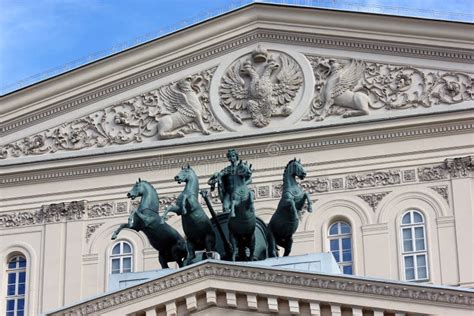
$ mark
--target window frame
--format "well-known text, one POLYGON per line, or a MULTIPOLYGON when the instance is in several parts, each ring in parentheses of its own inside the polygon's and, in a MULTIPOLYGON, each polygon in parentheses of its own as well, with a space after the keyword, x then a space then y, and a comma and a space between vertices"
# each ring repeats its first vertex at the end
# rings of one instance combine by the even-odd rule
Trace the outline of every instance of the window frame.
POLYGON ((112 245, 110 249, 108 258, 109 266, 109 275, 125 273, 134 272, 134 246, 130 241, 126 240, 118 240, 112 245), (130 258, 130 271, 124 272, 124 259, 130 258), (113 265, 114 260, 119 260, 119 267, 118 272, 114 272, 113 265), (126 244, 130 247, 130 253, 123 253, 123 245, 126 244), (120 252, 117 254, 113 254, 113 251, 118 244, 120 248, 120 252))
POLYGON ((416 209, 409 209, 404 212, 400 218, 399 226, 400 242, 400 254, 403 280, 409 282, 429 282, 430 280, 429 254, 427 236, 427 222, 424 213, 416 209), (416 241, 420 239, 416 237, 416 228, 422 228, 423 244, 423 249, 418 249, 416 241), (418 270, 422 266, 418 264, 418 257, 424 257, 425 266, 424 266, 426 278, 420 278, 418 270), (413 270, 413 278, 409 279, 407 273, 406 258, 412 258, 413 266, 411 267, 413 270), (405 250, 405 241, 404 231, 409 230, 410 234, 411 250, 405 250), (415 222, 415 213, 421 216, 422 222, 415 222), (403 223, 403 219, 409 214, 410 219, 409 223, 403 223))
POLYGON ((27 315, 27 305, 28 283, 29 282, 28 275, 28 260, 27 256, 21 253, 13 253, 8 256, 6 261, 5 276, 6 284, 4 285, 5 289, 5 294, 4 298, 5 306, 5 315, 10 316, 23 315, 27 315), (13 310, 8 310, 8 301, 13 301, 13 310), (14 285, 14 289, 13 294, 9 294, 9 289, 11 285, 14 285), (10 275, 14 275, 14 283, 9 283, 10 275), (24 282, 20 282, 20 275, 22 272, 24 275, 24 282), (19 303, 21 300, 23 303, 23 308, 19 310, 19 303), (23 284, 23 293, 19 293, 20 288, 20 284, 23 284), (9 267, 13 260, 15 260, 15 267, 9 267), (21 260, 20 258, 22 258, 24 262, 24 267, 20 266, 21 260), (23 313, 19 314, 20 310, 23 313))
POLYGON ((354 248, 354 239, 353 230, 352 226, 350 222, 344 219, 339 219, 331 222, 327 229, 327 235, 328 247, 329 251, 334 258, 340 269, 344 275, 344 267, 351 266, 351 274, 346 275, 354 275, 355 271, 354 248), (344 256, 343 239, 350 238, 350 249, 351 261, 343 261, 344 256), (340 261, 338 262, 334 256, 333 251, 331 247, 331 240, 337 240, 338 244, 338 248, 337 250, 340 261), (349 226, 350 232, 348 233, 342 233, 342 224, 349 226), (337 225, 337 234, 331 234, 331 228, 335 225, 337 225))

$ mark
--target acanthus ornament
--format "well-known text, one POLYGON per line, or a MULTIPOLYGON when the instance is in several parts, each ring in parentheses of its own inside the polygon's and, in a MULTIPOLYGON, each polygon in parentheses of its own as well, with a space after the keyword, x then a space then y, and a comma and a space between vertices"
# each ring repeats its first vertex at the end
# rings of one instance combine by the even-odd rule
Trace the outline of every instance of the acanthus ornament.
POLYGON ((361 115, 368 115, 373 111, 382 109, 389 110, 397 110, 421 107, 427 108, 437 105, 444 104, 448 105, 473 100, 474 92, 473 84, 474 76, 470 73, 453 72, 430 69, 419 69, 411 66, 393 65, 369 62, 353 59, 348 60, 309 55, 306 56, 312 65, 315 78, 315 96, 313 100, 311 109, 305 120, 323 120, 328 116, 340 116, 347 117, 361 115))
POLYGON ((33 211, 24 211, 4 214, 0 214, 0 227, 15 227, 39 224, 55 223, 56 222, 81 220, 85 213, 86 205, 86 201, 73 201, 69 203, 62 203, 43 205, 39 210, 33 211))
POLYGON ((387 195, 391 192, 379 192, 377 193, 362 194, 357 196, 359 197, 365 201, 372 209, 375 212, 378 205, 386 195, 387 195))
POLYGON ((43 154, 61 151, 75 151, 87 148, 93 148, 147 141, 153 141, 158 134, 159 139, 182 136, 187 133, 198 132, 206 134, 223 131, 223 127, 215 119, 210 109, 209 93, 210 81, 215 71, 215 67, 193 75, 124 101, 115 104, 104 109, 42 132, 0 147, 0 159, 43 154))
POLYGON ((302 72, 298 64, 290 57, 283 53, 277 52, 270 53, 259 45, 251 54, 247 55, 233 63, 223 76, 219 90, 221 99, 220 105, 231 117, 236 123, 243 124, 243 120, 251 120, 255 127, 264 127, 269 125, 272 117, 283 116, 289 116, 293 111, 291 104, 302 86, 303 80, 302 72))
POLYGON ((442 185, 444 186, 435 186, 429 187, 436 192, 445 199, 448 204, 449 204, 448 187, 447 185, 442 185))
POLYGON ((360 175, 350 175, 346 176, 346 189, 353 189, 360 188, 381 186, 392 185, 401 183, 401 176, 400 171, 396 170, 391 170, 389 171, 379 171, 371 173, 360 175))
POLYGON ((443 166, 432 166, 428 167, 419 167, 418 170, 418 177, 420 181, 431 181, 438 180, 447 179, 448 175, 448 173, 445 167, 443 166))
POLYGON ((104 224, 105 223, 96 223, 94 224, 88 224, 86 228, 86 242, 89 242, 90 238, 98 228, 104 224))
POLYGON ((465 156, 467 157, 455 158, 451 158, 445 159, 444 164, 444 168, 447 169, 451 176, 456 178, 459 177, 464 177, 469 175, 469 171, 474 169, 474 156, 465 156))

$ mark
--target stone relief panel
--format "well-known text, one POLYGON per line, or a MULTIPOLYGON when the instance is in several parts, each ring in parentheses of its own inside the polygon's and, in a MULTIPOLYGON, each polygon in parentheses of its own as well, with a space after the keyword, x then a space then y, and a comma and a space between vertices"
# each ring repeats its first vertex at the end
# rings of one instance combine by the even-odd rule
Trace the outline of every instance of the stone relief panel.
POLYGON ((225 129, 219 124, 210 110, 209 101, 209 91, 210 81, 215 71, 214 67, 184 78, 143 94, 118 103, 99 111, 37 134, 0 147, 0 159, 3 159, 63 151, 75 151, 87 148, 97 148, 113 145, 118 145, 178 137, 182 137, 186 134, 195 133, 206 134, 221 132, 225 129))
POLYGON ((398 170, 390 170, 388 171, 380 171, 363 174, 351 175, 346 176, 346 189, 353 189, 371 187, 384 186, 397 184, 401 184, 401 172, 398 170))
POLYGON ((306 55, 312 66, 315 79, 315 96, 312 102, 310 113, 303 119, 320 121, 330 116, 338 116, 347 117, 368 115, 375 111, 383 109, 388 110, 397 110, 419 108, 429 108, 433 106, 443 104, 447 105, 459 103, 464 101, 473 100, 474 92, 473 84, 474 80, 474 74, 468 73, 442 71, 431 69, 422 69, 406 66, 377 63, 353 59, 336 59, 322 56, 306 55))
POLYGON ((0 213, 0 227, 16 227, 40 224, 56 223, 57 222, 82 220, 86 212, 86 201, 73 201, 68 203, 60 203, 44 205, 38 210, 23 211, 10 213, 0 213))
POLYGON ((277 117, 286 117, 292 114, 295 106, 294 101, 303 84, 303 76, 301 68, 293 58, 283 52, 269 51, 265 47, 258 46, 255 50, 232 63, 223 76, 219 87, 220 105, 231 119, 238 124, 244 124, 244 121, 251 121, 253 126, 261 128, 268 126, 271 120, 277 117))

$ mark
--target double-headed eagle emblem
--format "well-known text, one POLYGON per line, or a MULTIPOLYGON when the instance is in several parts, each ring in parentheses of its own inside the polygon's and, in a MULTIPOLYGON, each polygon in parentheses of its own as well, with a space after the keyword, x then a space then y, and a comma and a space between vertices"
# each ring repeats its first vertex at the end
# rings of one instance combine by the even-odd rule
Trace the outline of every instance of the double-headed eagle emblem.
POLYGON ((259 46, 257 49, 252 52, 251 56, 246 59, 235 62, 225 74, 222 79, 220 87, 221 106, 229 113, 234 121, 240 124, 246 119, 251 119, 254 125, 258 127, 264 127, 268 125, 272 116, 287 116, 291 114, 293 110, 290 105, 291 101, 295 98, 303 82, 302 72, 300 68, 293 59, 281 53, 270 55, 267 50, 259 46))

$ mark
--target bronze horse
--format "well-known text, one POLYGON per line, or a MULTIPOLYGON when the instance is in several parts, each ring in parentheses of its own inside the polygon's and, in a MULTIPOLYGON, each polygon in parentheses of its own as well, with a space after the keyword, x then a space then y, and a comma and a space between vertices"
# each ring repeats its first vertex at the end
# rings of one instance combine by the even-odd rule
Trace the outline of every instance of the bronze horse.
POLYGON ((280 246, 284 248, 284 256, 288 256, 291 251, 293 240, 292 236, 297 230, 299 222, 299 215, 306 201, 308 204, 308 212, 312 212, 312 202, 308 193, 303 191, 296 181, 296 177, 302 180, 306 177, 306 173, 300 161, 295 158, 288 163, 283 174, 283 182, 282 195, 277 208, 270 221, 268 226, 269 230, 269 256, 274 258, 277 254, 277 250, 276 245, 280 246))
POLYGON ((179 194, 175 205, 169 206, 164 212, 163 217, 166 221, 168 212, 173 212, 181 216, 182 220, 183 229, 187 239, 187 247, 188 253, 185 265, 189 264, 195 257, 195 250, 200 250, 215 251, 216 243, 216 237, 212 227, 210 219, 207 216, 198 200, 199 187, 198 178, 194 171, 189 165, 182 168, 180 172, 174 178, 178 183, 185 182, 186 184, 183 192, 179 194))
POLYGON ((162 219, 159 214, 159 202, 158 195, 152 185, 146 181, 139 179, 127 194, 127 197, 133 200, 140 195, 141 200, 138 208, 129 215, 128 222, 120 225, 113 235, 112 240, 116 239, 121 230, 125 228, 144 232, 151 244, 159 253, 159 261, 163 269, 169 267, 167 262, 176 261, 179 267, 183 267, 183 259, 186 258, 186 243, 182 236, 162 219))
POLYGON ((233 184, 234 187, 230 197, 230 216, 228 221, 229 237, 233 248, 232 261, 236 261, 237 255, 239 260, 246 261, 253 260, 255 248, 255 237, 256 217, 254 203, 254 192, 249 188, 247 179, 249 179, 252 173, 251 166, 241 160, 236 164, 236 172, 233 184), (246 250, 248 248, 248 256, 246 250))

